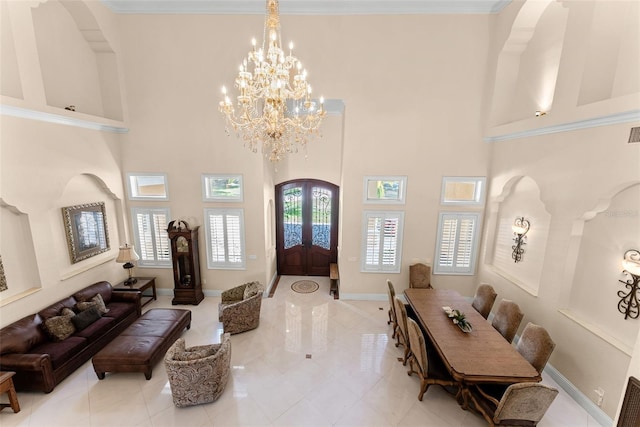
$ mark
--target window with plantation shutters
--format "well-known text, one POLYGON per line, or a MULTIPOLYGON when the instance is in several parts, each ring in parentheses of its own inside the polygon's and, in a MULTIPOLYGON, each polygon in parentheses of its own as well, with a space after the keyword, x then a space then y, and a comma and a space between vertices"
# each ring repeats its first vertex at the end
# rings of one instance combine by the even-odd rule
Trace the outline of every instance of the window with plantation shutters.
POLYGON ((133 207, 132 212, 133 228, 135 244, 135 249, 140 257, 138 261, 138 266, 145 267, 171 267, 170 243, 166 232, 170 216, 169 208, 143 208, 133 207))
POLYGON ((207 265, 209 269, 245 269, 244 230, 243 209, 212 209, 205 209, 205 225, 207 245, 207 265))
POLYGON ((434 270, 434 274, 447 274, 470 275, 474 274, 475 268, 480 217, 480 213, 459 213, 441 212, 439 216, 439 223, 434 270))
POLYGON ((399 272, 401 263, 402 231, 404 216, 404 212, 398 211, 364 211, 363 224, 362 261, 361 270, 364 272, 399 272))

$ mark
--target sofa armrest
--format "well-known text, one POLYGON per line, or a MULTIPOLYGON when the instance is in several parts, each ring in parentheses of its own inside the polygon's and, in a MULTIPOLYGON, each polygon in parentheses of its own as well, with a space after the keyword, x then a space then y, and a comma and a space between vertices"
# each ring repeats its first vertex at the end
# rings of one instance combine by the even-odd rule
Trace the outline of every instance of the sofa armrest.
POLYGON ((52 368, 51 359, 49 354, 25 354, 11 353, 0 356, 0 368, 4 371, 42 371, 52 373, 52 368))
POLYGON ((139 290, 125 290, 121 291, 117 290, 113 290, 112 295, 111 301, 116 302, 123 302, 132 303, 136 304, 136 308, 138 316, 142 315, 141 314, 141 300, 142 292, 139 290))

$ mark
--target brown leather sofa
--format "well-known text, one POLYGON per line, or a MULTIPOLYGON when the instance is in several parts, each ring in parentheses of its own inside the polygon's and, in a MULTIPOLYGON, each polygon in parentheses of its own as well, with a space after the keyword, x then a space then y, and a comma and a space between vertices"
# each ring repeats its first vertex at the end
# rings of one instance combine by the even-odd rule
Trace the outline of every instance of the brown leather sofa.
POLYGON ((114 290, 109 282, 103 281, 89 286, 39 311, 0 329, 0 370, 17 372, 13 379, 16 390, 37 390, 49 393, 62 381, 118 335, 141 315, 140 292, 114 290), (62 339, 58 336, 52 336, 47 319, 60 318, 64 311, 73 321, 71 335, 62 339), (85 326, 86 321, 79 322, 82 313, 80 309, 83 303, 89 302, 89 311, 94 315, 98 312, 98 317, 85 326), (90 301, 102 299, 99 307, 91 307, 90 301))

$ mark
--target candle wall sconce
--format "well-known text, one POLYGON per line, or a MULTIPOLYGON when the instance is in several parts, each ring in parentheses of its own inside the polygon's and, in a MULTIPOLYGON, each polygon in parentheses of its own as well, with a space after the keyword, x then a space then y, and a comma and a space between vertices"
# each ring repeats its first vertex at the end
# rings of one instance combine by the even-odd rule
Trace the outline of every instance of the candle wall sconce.
POLYGON ((625 252, 623 260, 623 273, 626 277, 626 280, 618 280, 630 291, 620 290, 617 294, 621 299, 618 305, 618 310, 625 315, 625 320, 628 318, 638 318, 640 312, 639 307, 638 296, 640 277, 640 252, 637 250, 629 250, 625 252))
POLYGON ((512 246, 512 258, 515 263, 520 262, 524 251, 523 247, 526 243, 526 235, 530 228, 530 222, 523 217, 517 217, 512 225, 512 229, 514 233, 514 237, 513 240, 516 244, 512 246))

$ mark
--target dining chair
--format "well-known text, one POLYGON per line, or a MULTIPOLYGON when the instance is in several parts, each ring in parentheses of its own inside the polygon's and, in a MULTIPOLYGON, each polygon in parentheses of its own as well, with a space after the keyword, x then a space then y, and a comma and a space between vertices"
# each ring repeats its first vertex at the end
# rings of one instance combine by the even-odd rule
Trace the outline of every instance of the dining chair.
POLYGON ((524 314, 516 303, 510 300, 502 299, 492 320, 492 326, 501 333, 506 340, 510 343, 512 342, 523 318, 524 314))
POLYGON ((397 341, 396 346, 403 345, 404 349, 404 354, 402 360, 403 365, 406 365, 408 359, 410 355, 410 347, 408 337, 407 323, 408 319, 406 308, 404 303, 396 296, 394 299, 394 303, 395 311, 397 316, 398 328, 396 334, 397 341))
POLYGON ((392 339, 397 337, 397 330, 398 326, 396 313, 394 305, 395 294, 395 290, 394 286, 390 280, 387 280, 388 289, 389 305, 390 305, 388 313, 389 317, 389 321, 386 323, 392 325, 393 331, 392 335, 392 339))
POLYGON ((429 357, 424 335, 417 322, 409 317, 407 324, 410 351, 409 362, 409 368, 408 375, 417 374, 420 380, 420 389, 418 399, 422 401, 423 396, 431 384, 435 384, 443 386, 456 386, 456 384, 442 363, 434 363, 434 359, 429 357))
POLYGON ((425 264, 421 263, 417 263, 409 266, 409 288, 424 288, 431 289, 432 287, 430 283, 431 275, 431 267, 425 264))
POLYGON ((524 329, 516 346, 517 351, 540 373, 541 373, 556 345, 544 327, 529 322, 524 329))
POLYGON ((492 286, 488 284, 480 284, 477 289, 472 303, 472 307, 482 315, 486 320, 494 304, 497 294, 492 286))
POLYGON ((478 387, 470 387, 469 394, 474 409, 482 415, 490 426, 535 426, 543 417, 558 393, 558 389, 539 383, 517 383, 509 386, 500 400, 486 394, 478 387))

